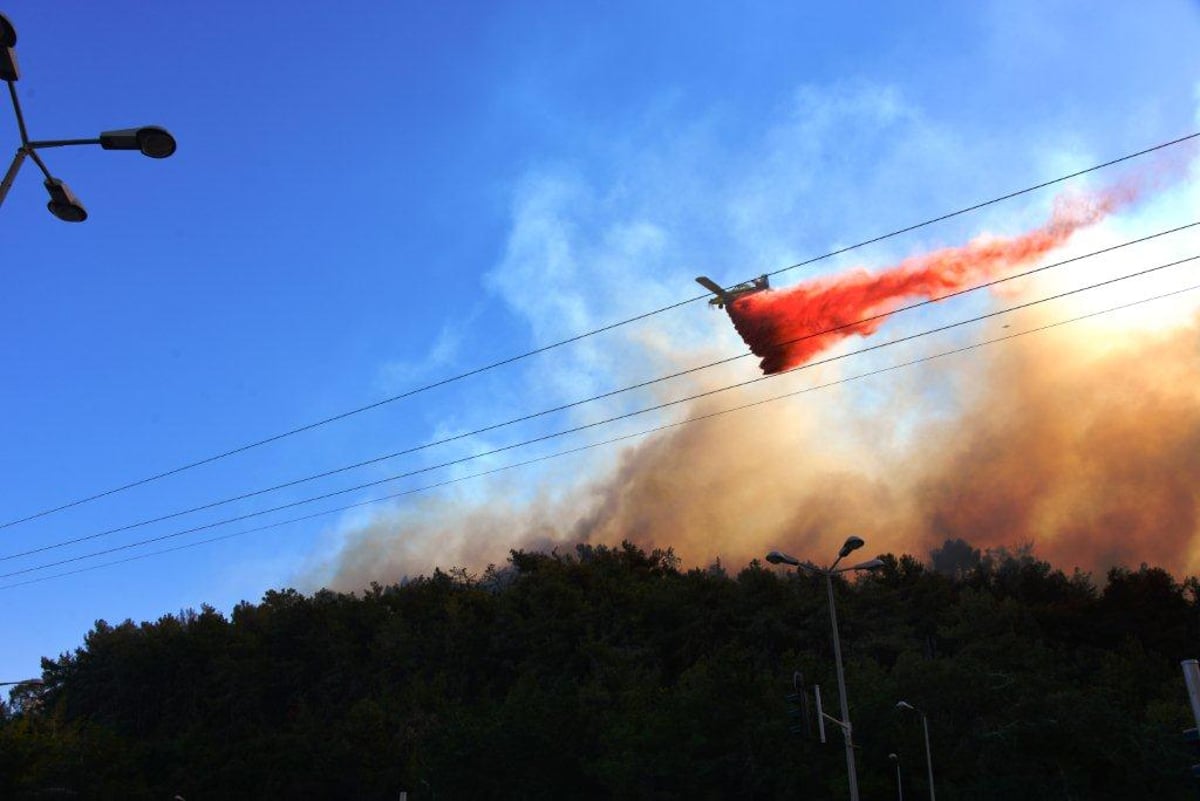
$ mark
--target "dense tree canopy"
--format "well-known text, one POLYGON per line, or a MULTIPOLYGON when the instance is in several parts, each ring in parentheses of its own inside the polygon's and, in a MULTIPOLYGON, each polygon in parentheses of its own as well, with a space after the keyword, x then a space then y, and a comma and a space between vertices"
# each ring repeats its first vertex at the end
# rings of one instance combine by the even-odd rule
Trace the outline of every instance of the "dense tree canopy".
MULTIPOLYGON (((0 799, 80 797, 133 799, 274 798, 386 799, 519 798, 845 798, 846 775, 840 735, 830 726, 828 743, 790 732, 789 702, 794 670, 821 687, 827 711, 838 708, 824 579, 751 565, 732 577, 718 566, 684 571, 669 551, 647 553, 629 544, 616 548, 581 546, 572 555, 513 552, 509 566, 476 576, 457 570, 357 594, 270 592, 258 604, 240 603, 228 618, 208 607, 147 623, 97 624, 75 652, 44 662, 44 690, 20 694, 0 710, 0 799)), ((935 552, 933 571, 911 557, 884 556, 885 568, 836 589, 863 799, 895 798, 894 752, 911 797, 926 793, 921 718, 895 709, 902 698, 928 714, 939 799, 1189 799, 1196 796, 1180 731, 1192 724, 1178 662, 1198 654, 1198 587, 1155 568, 1113 569, 1100 584, 1085 574, 1066 575, 1026 553, 983 554, 958 541, 935 552)))

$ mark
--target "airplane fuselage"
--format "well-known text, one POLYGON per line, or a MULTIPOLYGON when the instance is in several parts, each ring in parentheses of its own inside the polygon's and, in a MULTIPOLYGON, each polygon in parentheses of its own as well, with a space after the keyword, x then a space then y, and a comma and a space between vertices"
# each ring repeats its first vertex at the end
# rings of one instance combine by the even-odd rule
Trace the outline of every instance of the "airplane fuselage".
POLYGON ((694 280, 717 296, 709 300, 709 304, 718 308, 724 308, 731 302, 739 297, 769 289, 769 277, 765 274, 748 282, 743 283, 724 289, 706 276, 699 276, 694 280))

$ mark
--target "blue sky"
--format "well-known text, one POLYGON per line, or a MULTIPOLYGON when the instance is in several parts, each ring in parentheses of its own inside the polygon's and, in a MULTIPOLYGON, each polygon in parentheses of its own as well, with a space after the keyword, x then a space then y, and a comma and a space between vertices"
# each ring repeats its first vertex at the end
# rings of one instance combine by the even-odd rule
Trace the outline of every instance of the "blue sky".
MULTIPOLYGON (((1195 2, 1095 3, 1078 2, 890 3, 353 3, 53 4, 12 0, 0 8, 19 29, 20 97, 34 138, 89 136, 102 129, 157 122, 176 134, 180 150, 165 162, 87 148, 44 152, 47 163, 86 203, 92 218, 72 227, 49 216, 37 171, 27 164, 0 212, 1 327, 0 518, 12 519, 192 461, 695 294, 690 278, 701 271, 728 283, 1200 128, 1200 7, 1195 2)), ((659 374, 682 337, 697 354, 738 344, 695 304, 617 340, 595 340, 427 393, 261 449, 1 532, 4 555, 46 545, 313 473, 659 374)), ((355 513, 0 592, 0 681, 36 674, 39 657, 74 648, 95 619, 146 619, 208 602, 222 609, 281 585, 320 583, 351 530, 371 523, 355 513)), ((428 519, 464 506, 503 514, 553 499, 582 461, 428 498, 415 506, 428 519)), ((1046 216, 1048 194, 833 260, 821 270, 876 263, 1046 216)), ((270 496, 283 503, 510 441, 498 434, 270 496)), ((246 500, 200 515, 2 564, 18 569, 263 508, 264 500, 246 500)), ((445 567, 482 546, 426 544, 423 553, 445 567)), ((603 413, 582 411, 523 429, 525 436, 603 413)), ((615 401, 605 411, 637 407, 641 398, 615 401)), ((16 148, 12 119, 0 128, 16 148)))

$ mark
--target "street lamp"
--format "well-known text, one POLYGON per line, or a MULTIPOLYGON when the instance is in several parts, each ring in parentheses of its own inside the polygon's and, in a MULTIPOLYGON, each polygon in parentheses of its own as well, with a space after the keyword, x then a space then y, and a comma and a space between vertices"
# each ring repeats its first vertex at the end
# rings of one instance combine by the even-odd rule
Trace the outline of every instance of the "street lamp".
POLYGON ((21 143, 6 173, 0 183, 0 204, 2 204, 25 159, 30 157, 44 174, 44 185, 50 197, 47 207, 52 214, 65 222, 82 222, 89 216, 84 206, 65 183, 52 175, 37 151, 46 148, 82 145, 99 145, 106 150, 137 150, 149 157, 159 159, 168 157, 176 151, 176 143, 172 135, 164 128, 157 126, 146 126, 102 132, 96 139, 30 140, 21 106, 14 84, 20 76, 14 48, 17 40, 16 30, 4 14, 0 14, 0 77, 6 82, 19 131, 21 143))
POLYGON ((900 759, 898 753, 889 753, 888 757, 895 765, 898 799, 898 801, 903 801, 903 794, 901 770, 900 763, 900 759))
POLYGON ((837 559, 827 568, 820 568, 808 562, 803 563, 794 557, 779 551, 771 551, 765 558, 771 564, 785 564, 825 576, 828 596, 836 671, 840 696, 841 720, 837 722, 843 731, 851 801, 859 801, 852 730, 849 715, 836 613, 832 579, 835 574, 853 571, 877 569, 885 564, 878 558, 848 567, 837 567, 841 560, 865 544, 861 537, 850 536, 839 551, 837 559))
POLYGON ((925 712, 907 702, 902 700, 896 704, 896 709, 917 712, 921 717, 923 725, 928 775, 928 781, 930 801, 936 801, 929 734, 927 716, 925 712))

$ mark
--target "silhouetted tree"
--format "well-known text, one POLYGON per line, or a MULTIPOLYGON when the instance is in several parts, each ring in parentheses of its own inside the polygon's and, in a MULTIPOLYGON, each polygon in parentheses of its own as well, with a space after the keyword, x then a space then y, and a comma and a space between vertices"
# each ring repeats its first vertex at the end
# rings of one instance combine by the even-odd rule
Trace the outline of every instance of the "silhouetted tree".
MULTIPOLYGON (((837 734, 825 745, 790 734, 786 701, 795 669, 822 686, 828 709, 837 707, 824 579, 752 564, 734 575, 721 568, 683 570, 671 550, 645 551, 626 543, 616 547, 584 545, 569 553, 513 552, 508 565, 476 575, 456 569, 357 594, 268 591, 260 602, 238 604, 227 618, 208 606, 139 624, 98 622, 76 651, 43 663, 45 690, 0 708, 0 799, 33 798, 53 787, 94 798, 319 798, 394 799, 402 788, 413 798, 842 798, 846 778, 837 734)), ((958 539, 936 551, 932 570, 910 556, 883 555, 882 570, 835 584, 864 797, 886 797, 894 790, 889 752, 902 752, 908 786, 924 789, 919 719, 896 712, 896 701, 906 699, 928 713, 941 799, 1185 799, 1194 795, 1180 730, 1191 724, 1177 661, 1198 654, 1197 581, 1179 582, 1158 568, 1113 569, 1099 588, 1086 573, 1066 575, 1025 550, 980 552, 958 539)))

